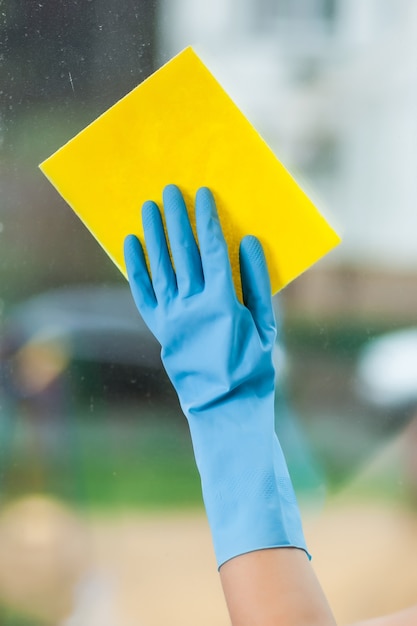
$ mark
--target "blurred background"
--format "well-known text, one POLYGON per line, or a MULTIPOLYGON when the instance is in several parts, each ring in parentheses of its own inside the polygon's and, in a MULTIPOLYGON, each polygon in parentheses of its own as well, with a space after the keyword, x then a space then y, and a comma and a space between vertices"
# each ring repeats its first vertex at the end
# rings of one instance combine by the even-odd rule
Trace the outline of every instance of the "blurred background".
POLYGON ((417 601, 417 169, 417 4, 410 0, 131 0, 122 4, 105 0, 2 0, 0 10, 0 626, 157 626, 168 623, 228 625, 200 494, 187 427, 159 362, 159 349, 135 311, 124 279, 95 241, 38 170, 39 163, 188 44, 192 46, 343 238, 343 244, 283 291, 275 300, 280 331, 276 348, 277 376, 276 421, 302 508, 315 567, 340 624, 397 610, 417 601))

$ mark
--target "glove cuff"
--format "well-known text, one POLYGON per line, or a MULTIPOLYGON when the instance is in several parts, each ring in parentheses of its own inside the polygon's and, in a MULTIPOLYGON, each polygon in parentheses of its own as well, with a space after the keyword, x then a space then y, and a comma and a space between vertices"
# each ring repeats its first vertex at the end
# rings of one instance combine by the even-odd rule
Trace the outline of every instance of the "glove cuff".
POLYGON ((217 473, 216 484, 212 484, 211 478, 202 476, 203 497, 211 530, 218 567, 236 556, 249 552, 268 548, 291 547, 303 549, 310 559, 304 536, 299 509, 295 494, 279 442, 274 434, 272 445, 272 454, 269 459, 267 454, 261 459, 242 458, 239 469, 235 459, 231 461, 219 459, 219 471, 223 465, 222 477, 219 482, 217 473), (232 465, 234 470, 229 471, 232 465))

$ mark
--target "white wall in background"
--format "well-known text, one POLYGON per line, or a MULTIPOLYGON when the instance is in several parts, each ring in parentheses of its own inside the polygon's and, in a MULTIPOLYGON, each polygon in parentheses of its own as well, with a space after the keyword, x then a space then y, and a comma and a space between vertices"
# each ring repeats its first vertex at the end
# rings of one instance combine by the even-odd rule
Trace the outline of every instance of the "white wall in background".
POLYGON ((343 261, 374 266, 410 269, 417 269, 417 68, 417 3, 411 0, 334 0, 334 10, 329 12, 330 0, 169 0, 163 0, 161 7, 161 46, 167 58, 187 45, 193 45, 226 89, 287 166, 319 200, 320 207, 327 207, 341 226, 344 242, 338 251, 329 257, 328 263, 343 261))

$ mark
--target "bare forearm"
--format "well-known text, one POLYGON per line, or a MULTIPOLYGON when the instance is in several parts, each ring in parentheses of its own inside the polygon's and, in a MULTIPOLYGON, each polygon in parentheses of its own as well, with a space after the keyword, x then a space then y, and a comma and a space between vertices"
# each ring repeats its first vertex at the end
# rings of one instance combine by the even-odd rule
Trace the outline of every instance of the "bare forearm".
POLYGON ((293 548, 279 548, 257 551, 242 555, 227 562, 220 568, 221 581, 233 626, 335 626, 335 621, 309 561, 304 551, 293 548))

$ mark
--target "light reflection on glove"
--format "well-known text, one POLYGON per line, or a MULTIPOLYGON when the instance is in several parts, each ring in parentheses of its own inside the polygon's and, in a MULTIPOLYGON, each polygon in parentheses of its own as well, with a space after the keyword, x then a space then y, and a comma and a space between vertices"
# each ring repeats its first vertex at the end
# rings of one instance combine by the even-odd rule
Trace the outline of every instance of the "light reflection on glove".
POLYGON ((230 558, 250 551, 275 547, 291 546, 306 549, 298 508, 283 454, 274 430, 274 369, 272 357, 276 331, 267 266, 261 245, 255 237, 245 236, 240 245, 240 267, 244 305, 240 303, 235 292, 227 249, 211 192, 206 188, 198 189, 195 206, 198 247, 195 240, 181 193, 175 185, 168 185, 163 196, 165 219, 174 266, 171 261, 160 212, 155 202, 146 202, 141 213, 152 279, 148 271, 142 246, 136 236, 130 235, 125 240, 125 257, 131 290, 137 307, 145 322, 162 346, 162 361, 176 391, 183 411, 189 422, 195 457, 201 479, 203 496, 219 567, 230 558))

